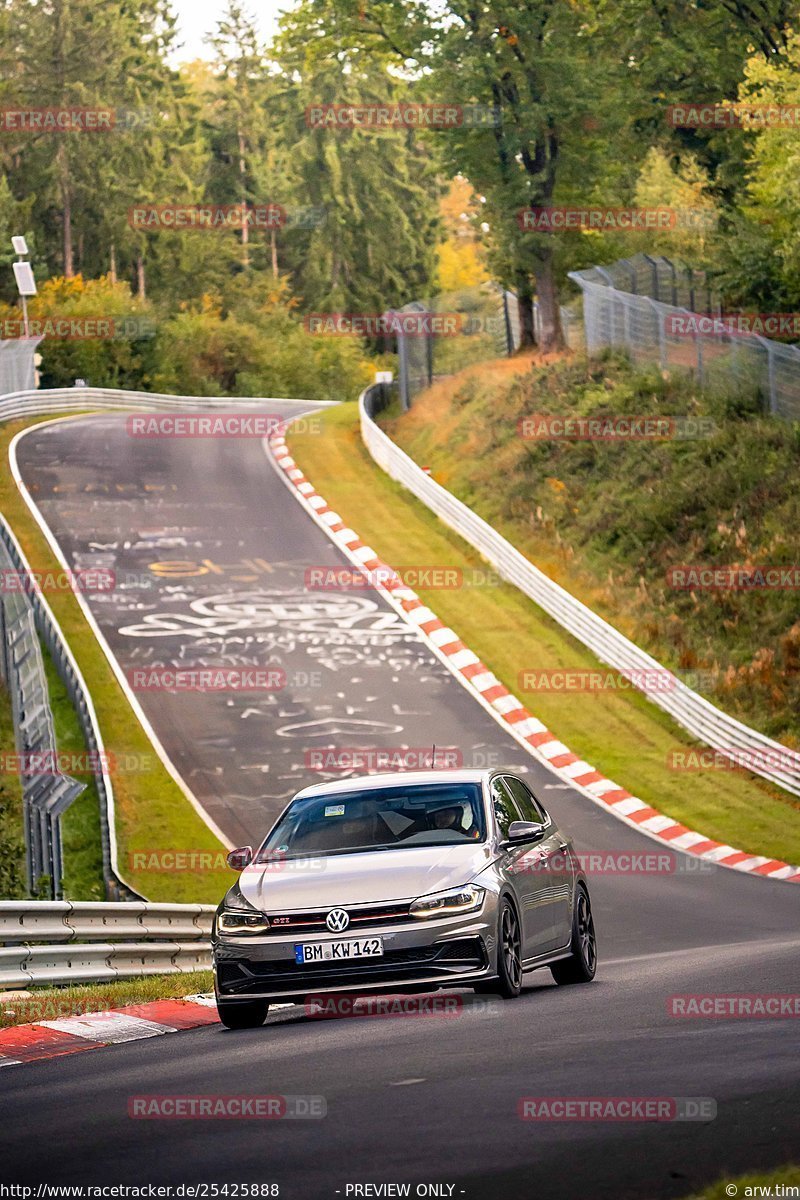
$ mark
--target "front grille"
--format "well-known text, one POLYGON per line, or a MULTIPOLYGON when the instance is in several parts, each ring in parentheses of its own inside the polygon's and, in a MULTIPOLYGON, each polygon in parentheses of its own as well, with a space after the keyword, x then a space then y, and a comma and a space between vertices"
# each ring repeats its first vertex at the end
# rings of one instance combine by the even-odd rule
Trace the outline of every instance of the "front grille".
POLYGON ((481 938, 463 938, 427 946, 389 951, 378 959, 347 964, 325 962, 298 964, 291 960, 258 960, 238 959, 234 961, 219 960, 217 964, 217 979, 220 990, 229 995, 267 992, 276 993, 351 985, 378 985, 384 980, 401 983, 439 974, 444 978, 466 971, 480 970, 489 964, 481 938))
MULTIPOLYGON (((325 921, 330 907, 320 910, 290 913, 266 913, 271 932, 277 935, 329 931, 325 921)), ((347 930, 367 928, 376 924, 396 924, 410 920, 409 903, 405 902, 348 909, 345 905, 335 906, 344 908, 348 912, 350 919, 347 930)))

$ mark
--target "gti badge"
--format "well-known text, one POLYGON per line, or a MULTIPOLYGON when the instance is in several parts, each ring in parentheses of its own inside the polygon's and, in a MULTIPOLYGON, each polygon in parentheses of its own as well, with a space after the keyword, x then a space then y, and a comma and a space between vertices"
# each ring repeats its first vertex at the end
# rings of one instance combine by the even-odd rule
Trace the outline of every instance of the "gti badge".
POLYGON ((344 909, 333 909, 327 914, 326 921, 327 927, 333 932, 342 932, 347 929, 350 921, 349 915, 344 909))

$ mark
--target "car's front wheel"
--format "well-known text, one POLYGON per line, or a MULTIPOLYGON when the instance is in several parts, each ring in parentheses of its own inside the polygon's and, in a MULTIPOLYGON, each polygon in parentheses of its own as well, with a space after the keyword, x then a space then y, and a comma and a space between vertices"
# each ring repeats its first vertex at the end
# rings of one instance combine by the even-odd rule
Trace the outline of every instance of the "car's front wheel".
POLYGON ((262 1027, 268 1013, 269 1003, 262 1000, 240 1001, 230 1002, 217 997, 217 1009, 221 1023, 231 1030, 238 1030, 262 1027))
POLYGON ((587 890, 580 883, 577 888, 573 913, 572 936, 569 957, 552 964, 550 970, 557 984, 565 985, 591 982, 595 976, 597 965, 597 946, 590 900, 587 890))
POLYGON ((522 983, 522 952, 520 926, 516 911, 509 900, 502 900, 498 923, 497 978, 476 983, 474 990, 480 994, 498 994, 507 999, 515 998, 520 994, 522 983))

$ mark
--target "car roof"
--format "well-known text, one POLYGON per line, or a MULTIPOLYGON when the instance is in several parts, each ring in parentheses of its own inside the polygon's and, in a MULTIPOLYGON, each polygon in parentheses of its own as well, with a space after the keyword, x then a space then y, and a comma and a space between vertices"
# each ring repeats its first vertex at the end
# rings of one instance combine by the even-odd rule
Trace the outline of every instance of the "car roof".
POLYGON ((353 776, 337 781, 327 781, 311 785, 301 790, 296 794, 296 798, 325 794, 345 794, 352 791, 372 790, 377 788, 402 786, 411 788, 436 783, 443 784, 480 783, 499 771, 497 767, 490 769, 452 769, 379 773, 362 776, 353 776))

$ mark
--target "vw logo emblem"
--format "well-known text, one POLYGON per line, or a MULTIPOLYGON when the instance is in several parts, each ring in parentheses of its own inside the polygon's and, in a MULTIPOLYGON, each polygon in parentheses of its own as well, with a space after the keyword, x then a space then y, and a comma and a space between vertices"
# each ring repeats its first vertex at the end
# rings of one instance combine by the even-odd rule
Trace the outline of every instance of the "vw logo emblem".
POLYGON ((349 915, 344 909, 331 909, 327 915, 326 920, 327 927, 333 932, 342 932, 347 929, 350 919, 349 915))

